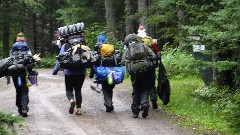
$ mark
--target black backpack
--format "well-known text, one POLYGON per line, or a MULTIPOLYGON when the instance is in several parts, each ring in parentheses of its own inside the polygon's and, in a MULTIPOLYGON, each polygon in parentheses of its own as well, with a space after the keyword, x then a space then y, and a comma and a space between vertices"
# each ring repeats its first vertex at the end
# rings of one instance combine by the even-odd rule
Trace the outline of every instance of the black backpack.
POLYGON ((92 67, 92 66, 96 61, 96 57, 97 57, 92 51, 86 50, 81 49, 81 43, 76 45, 80 45, 80 46, 76 51, 73 55, 73 53, 72 45, 68 44, 70 43, 66 43, 64 47, 65 47, 64 50, 65 53, 63 54, 61 54, 56 57, 59 63, 60 63, 60 67, 64 69, 75 69, 84 68, 88 68, 92 67))
POLYGON ((12 60, 13 64, 21 64, 25 65, 30 64, 35 62, 32 55, 26 42, 16 42, 15 44, 14 42, 12 49, 11 48, 11 53, 10 57, 12 60))

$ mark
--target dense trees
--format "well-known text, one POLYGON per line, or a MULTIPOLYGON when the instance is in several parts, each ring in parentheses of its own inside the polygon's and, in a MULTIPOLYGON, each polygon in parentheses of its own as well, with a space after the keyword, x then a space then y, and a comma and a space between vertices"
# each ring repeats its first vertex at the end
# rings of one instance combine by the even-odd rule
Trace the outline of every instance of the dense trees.
MULTIPOLYGON (((79 1, 73 0, 10 0, 2 0, 0 4, 0 31, 1 35, 0 44, 0 57, 7 57, 12 42, 18 32, 23 31, 26 35, 31 48, 33 52, 41 52, 43 55, 46 52, 53 54, 56 49, 51 43, 54 32, 58 27, 79 22, 84 22, 87 28, 94 32, 96 29, 96 23, 101 27, 107 27, 107 30, 113 34, 117 40, 122 40, 126 34, 132 33, 136 32, 139 25, 145 25, 149 35, 158 39, 161 46, 168 42, 168 47, 179 48, 187 50, 192 53, 192 44, 205 45, 207 49, 203 53, 211 57, 211 61, 196 61, 197 65, 201 65, 202 68, 211 67, 213 70, 213 78, 218 86, 226 85, 234 92, 238 90, 240 80, 239 76, 240 72, 239 66, 240 34, 240 27, 239 23, 240 19, 240 2, 236 0, 203 0, 199 1, 193 0, 104 0, 83 0, 79 1), (191 40, 193 36, 201 38, 199 40, 191 40)), ((96 37, 88 36, 93 43, 96 37)), ((94 35, 100 34, 96 32, 94 35)))

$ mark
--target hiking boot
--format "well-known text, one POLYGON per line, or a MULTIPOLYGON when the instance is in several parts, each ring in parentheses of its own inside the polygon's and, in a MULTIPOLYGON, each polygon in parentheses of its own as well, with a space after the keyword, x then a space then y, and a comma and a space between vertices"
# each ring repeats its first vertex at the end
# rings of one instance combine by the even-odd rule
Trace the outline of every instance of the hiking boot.
POLYGON ((112 107, 106 107, 106 112, 111 113, 114 109, 113 105, 112 107))
POLYGON ((148 115, 148 109, 144 109, 142 115, 143 118, 146 118, 148 115))
POLYGON ((158 104, 156 102, 152 102, 152 105, 153 109, 158 109, 158 104))
POLYGON ((74 102, 72 98, 70 101, 70 105, 69 112, 71 114, 73 114, 75 105, 75 100, 74 102))
POLYGON ((75 115, 82 115, 81 110, 80 108, 77 108, 77 112, 76 110, 75 115))
POLYGON ((22 109, 20 108, 18 109, 19 115, 22 115, 22 109))
POLYGON ((22 110, 22 117, 28 117, 27 112, 26 110, 22 110))
POLYGON ((90 85, 91 89, 99 93, 101 93, 101 89, 97 86, 90 85))
POLYGON ((138 118, 139 114, 137 113, 133 113, 132 117, 134 118, 138 118))
POLYGON ((18 111, 20 116, 21 114, 22 116, 22 111, 18 111))

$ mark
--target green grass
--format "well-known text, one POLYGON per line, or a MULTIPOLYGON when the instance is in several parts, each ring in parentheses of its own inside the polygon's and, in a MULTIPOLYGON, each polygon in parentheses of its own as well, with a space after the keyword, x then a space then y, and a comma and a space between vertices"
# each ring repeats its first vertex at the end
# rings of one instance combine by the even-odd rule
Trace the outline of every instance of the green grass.
POLYGON ((204 85, 201 79, 191 78, 185 78, 187 79, 177 80, 170 80, 171 88, 171 92, 170 103, 166 106, 163 107, 164 110, 172 114, 179 116, 181 119, 181 121, 177 121, 178 124, 185 127, 190 127, 195 130, 193 131, 200 132, 205 132, 212 134, 213 132, 217 132, 222 133, 227 132, 228 128, 226 127, 228 127, 227 123, 224 118, 221 114, 221 110, 217 110, 212 107, 212 105, 210 105, 202 101, 200 101, 196 99, 192 95, 193 92, 198 88, 203 86, 204 85))
POLYGON ((38 64, 35 68, 49 68, 53 69, 54 65, 55 67, 56 61, 57 61, 55 56, 44 56, 46 57, 42 57, 42 59, 40 63, 39 62, 39 66, 38 64))

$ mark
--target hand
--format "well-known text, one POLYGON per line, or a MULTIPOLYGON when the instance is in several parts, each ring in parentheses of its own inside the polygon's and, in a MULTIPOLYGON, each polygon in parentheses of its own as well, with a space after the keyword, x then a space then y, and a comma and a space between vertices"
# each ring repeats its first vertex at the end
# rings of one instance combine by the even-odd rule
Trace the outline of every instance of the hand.
POLYGON ((52 74, 53 75, 57 75, 57 73, 58 73, 55 69, 52 74))
POLYGON ((39 52, 37 55, 36 53, 33 57, 33 59, 37 62, 41 61, 40 54, 39 52))
POLYGON ((92 79, 94 76, 93 74, 90 74, 89 77, 90 78, 92 79))

